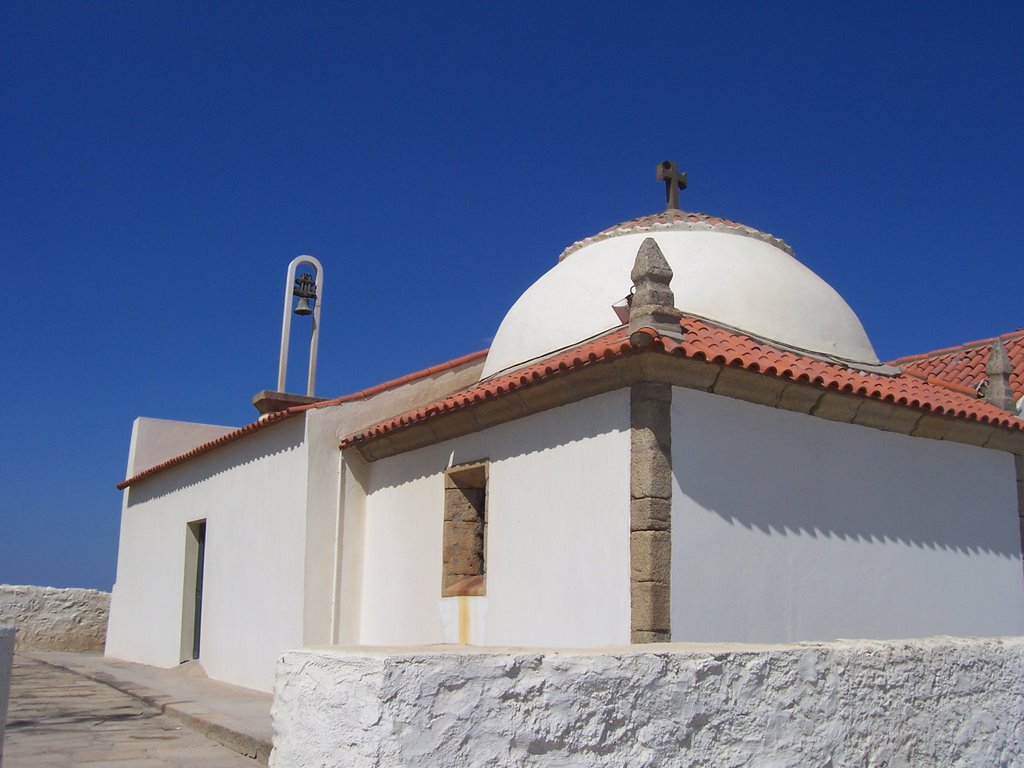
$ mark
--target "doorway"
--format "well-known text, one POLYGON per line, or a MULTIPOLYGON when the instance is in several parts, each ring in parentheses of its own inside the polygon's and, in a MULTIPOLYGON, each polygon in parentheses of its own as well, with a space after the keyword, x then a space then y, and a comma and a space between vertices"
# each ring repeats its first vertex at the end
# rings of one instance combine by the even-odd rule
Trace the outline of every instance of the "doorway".
POLYGON ((185 567, 182 601, 181 650, 180 658, 182 662, 200 658, 206 537, 206 519, 187 523, 186 530, 185 553, 185 567))

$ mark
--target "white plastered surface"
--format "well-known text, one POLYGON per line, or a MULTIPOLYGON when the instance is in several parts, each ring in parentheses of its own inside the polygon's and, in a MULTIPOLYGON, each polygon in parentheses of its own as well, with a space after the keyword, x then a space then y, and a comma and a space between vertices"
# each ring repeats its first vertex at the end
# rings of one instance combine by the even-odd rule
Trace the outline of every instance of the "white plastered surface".
POLYGON ((647 236, 655 239, 673 270, 672 287, 678 309, 794 347, 861 363, 878 364, 878 359, 858 317, 837 292, 821 278, 783 250, 760 240, 726 232, 688 231, 625 234, 593 243, 569 255, 526 290, 505 316, 495 336, 483 372, 484 377, 590 338, 620 324, 611 306, 631 292, 630 272, 640 245, 647 236))
POLYGON ((886 642, 858 641, 764 647, 660 645, 600 651, 508 650, 465 653, 457 649, 313 649, 288 651, 279 663, 272 711, 275 734, 271 768, 321 765, 442 767, 457 766, 742 766, 939 766, 1018 765, 1024 757, 1024 639, 935 638, 886 642))

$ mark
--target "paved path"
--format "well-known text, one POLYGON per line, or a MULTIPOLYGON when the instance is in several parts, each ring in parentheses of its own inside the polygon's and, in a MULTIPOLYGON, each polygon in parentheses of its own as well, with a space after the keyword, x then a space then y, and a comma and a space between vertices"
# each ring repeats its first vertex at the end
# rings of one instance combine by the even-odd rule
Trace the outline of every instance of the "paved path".
POLYGON ((257 768, 257 762, 209 739, 156 708, 103 683, 27 657, 15 655, 3 758, 4 768, 51 768, 70 766, 89 768, 167 768, 173 766, 212 768, 257 768))
POLYGON ((271 751, 272 727, 270 712, 273 697, 269 694, 210 680, 197 662, 189 662, 170 669, 166 669, 85 653, 31 652, 24 655, 108 685, 176 718, 206 736, 266 765, 271 751))

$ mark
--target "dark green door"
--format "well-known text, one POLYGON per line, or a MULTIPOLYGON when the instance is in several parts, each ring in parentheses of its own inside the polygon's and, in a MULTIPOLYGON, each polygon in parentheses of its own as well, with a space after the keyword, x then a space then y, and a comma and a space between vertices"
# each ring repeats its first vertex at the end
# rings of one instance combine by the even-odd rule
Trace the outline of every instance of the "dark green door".
POLYGON ((200 655, 200 649, 202 614, 202 606, 205 551, 205 535, 206 525, 205 521, 194 525, 194 530, 198 545, 195 598, 195 604, 192 659, 198 659, 200 655))

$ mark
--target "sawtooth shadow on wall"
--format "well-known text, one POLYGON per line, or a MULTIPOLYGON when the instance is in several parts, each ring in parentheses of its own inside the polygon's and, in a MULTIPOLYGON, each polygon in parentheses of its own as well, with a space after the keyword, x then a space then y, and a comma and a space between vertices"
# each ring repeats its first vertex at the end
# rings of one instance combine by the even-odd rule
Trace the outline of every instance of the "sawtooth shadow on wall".
POLYGON ((673 399, 673 462, 677 492, 731 524, 773 536, 829 537, 867 542, 888 542, 972 554, 987 553, 1019 559, 1021 553, 1012 457, 997 452, 844 424, 690 391, 673 399))
MULTIPOLYGON (((629 430, 628 393, 621 390, 585 399, 556 409, 539 412, 526 417, 367 464, 371 490, 397 487, 443 473, 447 467, 485 459, 497 462, 556 449, 613 432, 629 430), (598 398, 605 398, 605 409, 592 407, 598 398)), ((622 470, 628 472, 628 453, 622 470)))
MULTIPOLYGON (((216 476, 230 471, 234 468, 255 462, 268 457, 296 449, 303 444, 305 429, 304 418, 292 418, 249 435, 149 477, 133 485, 127 490, 129 507, 148 502, 200 484, 216 476)), ((301 482, 306 483, 304 474, 301 482)))

